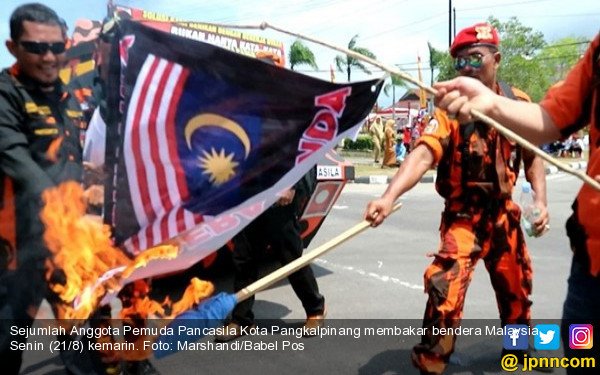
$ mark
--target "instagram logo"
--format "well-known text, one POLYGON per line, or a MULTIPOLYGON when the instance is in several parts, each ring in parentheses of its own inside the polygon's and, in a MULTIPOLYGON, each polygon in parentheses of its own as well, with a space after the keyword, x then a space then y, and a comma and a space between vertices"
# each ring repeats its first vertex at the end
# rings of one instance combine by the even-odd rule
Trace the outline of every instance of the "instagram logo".
POLYGON ((569 345, 571 349, 591 349, 593 346, 593 326, 590 324, 571 324, 569 327, 569 345))

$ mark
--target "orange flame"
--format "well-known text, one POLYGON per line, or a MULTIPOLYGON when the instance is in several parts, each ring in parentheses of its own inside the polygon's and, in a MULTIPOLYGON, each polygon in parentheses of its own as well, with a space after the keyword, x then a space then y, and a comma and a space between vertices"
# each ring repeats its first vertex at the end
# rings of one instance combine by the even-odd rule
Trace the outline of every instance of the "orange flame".
POLYGON ((121 309, 121 318, 126 319, 129 317, 145 313, 160 318, 171 319, 198 304, 199 302, 213 293, 214 287, 212 283, 195 278, 193 278, 180 299, 173 303, 168 295, 163 302, 158 302, 150 298, 146 295, 132 299, 131 306, 121 309))
MULTIPOLYGON (((195 278, 193 278, 180 299, 174 304, 168 296, 160 303, 150 298, 146 295, 137 295, 129 301, 132 305, 122 309, 120 315, 124 322, 128 321, 132 318, 139 317, 146 318, 148 313, 149 314, 162 319, 153 319, 148 323, 155 327, 164 327, 174 318, 181 313, 188 310, 213 293, 214 287, 212 283, 195 278)), ((128 341, 133 342, 135 349, 122 351, 113 354, 124 360, 132 361, 150 358, 151 350, 147 345, 144 351, 144 341, 155 341, 158 336, 155 336, 137 336, 128 341)))
POLYGON ((53 256, 47 263, 47 270, 46 277, 49 281, 51 289, 67 304, 77 303, 78 307, 61 306, 62 314, 59 318, 74 319, 85 319, 92 313, 101 297, 108 292, 118 288, 118 280, 109 279, 94 288, 100 277, 110 270, 127 265, 131 260, 120 250, 112 246, 109 227, 85 215, 86 205, 83 199, 83 189, 76 182, 67 182, 55 188, 45 191, 43 195, 45 206, 40 216, 46 227, 44 239, 53 256))
MULTIPOLYGON (((107 293, 117 293, 121 287, 121 281, 131 274, 134 270, 145 266, 154 259, 174 259, 179 251, 178 246, 170 245, 159 246, 145 251, 133 260, 127 257, 122 250, 112 245, 110 228, 92 217, 85 215, 86 209, 83 190, 79 184, 72 182, 67 182, 44 192, 43 197, 45 205, 40 216, 46 227, 44 238, 49 249, 53 255, 47 262, 46 276, 52 290, 62 299, 63 305, 56 306, 58 318, 69 319, 87 319, 107 293)), ((174 303, 167 297, 161 303, 148 298, 148 290, 131 299, 132 304, 122 311, 121 316, 155 316, 169 319, 190 308, 212 293, 214 288, 211 283, 197 279, 193 279, 180 300, 174 303)))
POLYGON ((134 262, 127 267, 123 272, 123 277, 128 277, 136 270, 134 269, 145 267, 151 260, 158 259, 172 259, 176 258, 178 254, 179 248, 173 245, 161 245, 144 251, 135 258, 134 262))

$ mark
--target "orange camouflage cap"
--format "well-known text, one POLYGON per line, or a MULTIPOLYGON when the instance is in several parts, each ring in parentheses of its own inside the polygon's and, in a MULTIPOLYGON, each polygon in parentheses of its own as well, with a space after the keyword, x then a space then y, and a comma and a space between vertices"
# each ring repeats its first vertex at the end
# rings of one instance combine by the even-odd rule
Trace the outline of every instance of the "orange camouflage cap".
POLYGON ((456 57, 456 53, 461 49, 467 46, 478 45, 485 45, 498 48, 500 40, 497 30, 491 25, 487 23, 478 23, 460 31, 455 38, 450 48, 450 53, 452 57, 456 57))

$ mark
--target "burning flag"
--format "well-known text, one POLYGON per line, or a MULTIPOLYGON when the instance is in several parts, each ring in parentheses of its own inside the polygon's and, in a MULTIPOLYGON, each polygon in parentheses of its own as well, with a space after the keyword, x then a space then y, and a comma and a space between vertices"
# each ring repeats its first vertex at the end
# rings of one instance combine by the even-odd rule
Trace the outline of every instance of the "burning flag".
POLYGON ((187 268, 221 246, 274 202, 278 192, 292 185, 343 137, 352 134, 368 114, 381 88, 375 81, 338 85, 302 75, 204 43, 186 39, 149 28, 132 21, 123 21, 120 25, 120 38, 113 48, 110 72, 108 107, 113 110, 107 118, 107 167, 112 173, 112 183, 107 186, 109 200, 104 203, 108 222, 114 228, 114 239, 132 255, 166 242, 178 247, 176 258, 169 260, 151 260, 147 266, 134 271, 129 280, 142 278, 187 268))
MULTIPOLYGON (((47 277, 51 290, 59 296, 62 303, 55 306, 59 319, 78 320, 82 322, 90 316, 104 296, 117 293, 121 288, 121 281, 136 270, 144 267, 152 259, 173 259, 177 254, 177 248, 171 245, 160 246, 153 248, 134 258, 127 257, 122 250, 112 244, 110 228, 87 214, 81 186, 74 182, 67 182, 43 192, 44 207, 40 216, 46 227, 44 239, 53 256, 46 261, 47 277)), ((150 299, 146 293, 139 298, 133 298, 131 306, 121 311, 121 318, 125 319, 135 314, 169 319, 199 303, 203 299, 213 293, 214 288, 211 283, 193 278, 191 283, 178 301, 171 301, 169 297, 160 302, 150 299)))
MULTIPOLYGON (((105 220, 110 225, 103 225, 84 216, 85 210, 79 186, 66 184, 46 193, 43 219, 47 229, 45 238, 54 256, 48 263, 48 280, 65 305, 59 309, 59 318, 86 319, 102 300, 106 302, 125 285, 139 279, 187 268, 221 246, 274 202, 278 192, 292 185, 341 139, 355 132, 369 112, 381 88, 377 81, 339 85, 305 76, 206 44, 167 34, 130 21, 123 21, 113 50, 108 85, 106 168, 110 175, 106 183, 105 220)), ((143 292, 122 311, 122 317, 131 316, 170 318, 197 305, 214 290, 212 284, 194 279, 180 300, 153 301, 143 292)), ((222 309, 232 307, 234 299, 228 298, 222 309)))

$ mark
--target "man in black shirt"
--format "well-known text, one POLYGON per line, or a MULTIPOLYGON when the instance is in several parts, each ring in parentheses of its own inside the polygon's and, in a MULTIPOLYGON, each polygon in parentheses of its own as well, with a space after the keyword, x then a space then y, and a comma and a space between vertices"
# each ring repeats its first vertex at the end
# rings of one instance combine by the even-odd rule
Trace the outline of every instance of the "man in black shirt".
MULTIPOLYGON (((240 290, 257 280, 260 260, 267 249, 284 265, 288 264, 301 256, 304 248, 301 233, 299 218, 305 201, 309 199, 316 185, 316 168, 314 167, 292 187, 284 191, 278 201, 258 217, 233 239, 235 246, 233 255, 234 273, 234 291, 240 290)), ((311 267, 307 265, 287 277, 293 290, 301 302, 306 313, 307 318, 304 326, 308 336, 315 328, 323 326, 326 313, 325 304, 325 298, 320 294, 317 282, 311 267)), ((254 327, 254 314, 252 310, 254 302, 254 296, 237 304, 232 313, 231 322, 225 326, 224 334, 215 336, 215 342, 227 342, 243 335, 242 327, 254 327)))
POLYGON ((80 132, 86 125, 78 103, 60 82, 58 73, 65 60, 65 38, 62 21, 53 10, 41 4, 26 4, 15 9, 10 19, 10 39, 6 41, 7 48, 16 59, 16 64, 0 73, 0 223, 0 237, 9 245, 4 265, 0 272, 0 355, 2 359, 3 373, 18 374, 22 359, 22 350, 11 350, 10 341, 26 341, 24 336, 10 336, 11 327, 26 328, 31 327, 41 301, 47 296, 48 289, 44 274, 44 263, 49 254, 43 240, 44 227, 39 216, 42 205, 41 195, 43 191, 66 181, 80 181, 82 176, 80 132))

